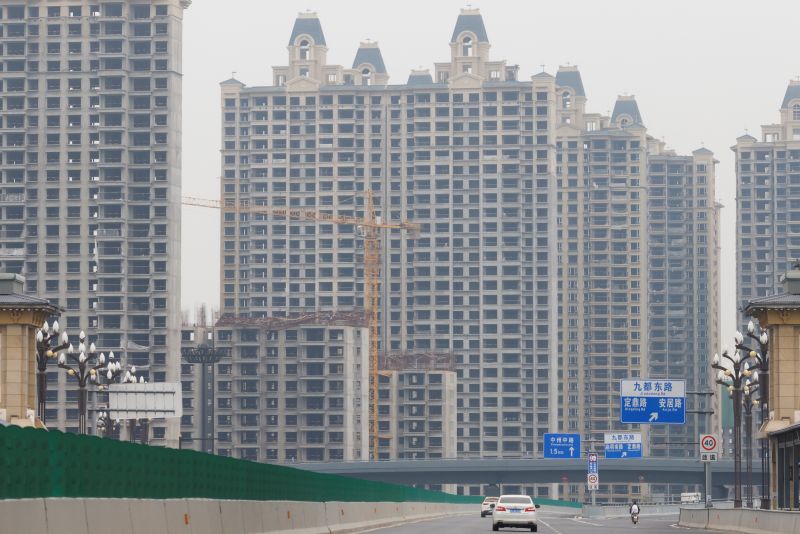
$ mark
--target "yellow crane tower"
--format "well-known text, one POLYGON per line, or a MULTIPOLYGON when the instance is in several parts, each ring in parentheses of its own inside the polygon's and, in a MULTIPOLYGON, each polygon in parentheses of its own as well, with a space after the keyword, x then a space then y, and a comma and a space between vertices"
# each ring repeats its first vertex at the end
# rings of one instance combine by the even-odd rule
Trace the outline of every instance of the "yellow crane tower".
POLYGON ((261 205, 254 205, 247 201, 214 200, 191 197, 183 197, 182 204, 187 205, 219 209, 223 211, 239 213, 264 214, 291 220, 325 222, 340 225, 355 225, 359 234, 364 239, 364 305, 368 320, 370 333, 369 390, 369 432, 371 457, 376 460, 378 456, 378 371, 379 337, 380 263, 380 229, 399 229, 415 232, 419 231, 419 225, 407 221, 395 222, 384 222, 375 213, 372 191, 368 189, 364 192, 365 196, 364 217, 336 215, 309 209, 276 207, 261 205))

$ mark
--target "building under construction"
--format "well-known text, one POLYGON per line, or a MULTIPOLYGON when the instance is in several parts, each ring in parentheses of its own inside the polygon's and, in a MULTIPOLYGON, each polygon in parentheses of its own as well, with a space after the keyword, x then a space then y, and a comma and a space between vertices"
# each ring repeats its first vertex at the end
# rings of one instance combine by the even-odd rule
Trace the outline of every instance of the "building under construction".
MULTIPOLYGON (((184 326, 182 333, 184 409, 181 438, 184 447, 245 459, 268 462, 365 460, 369 458, 368 436, 369 333, 367 315, 360 310, 262 318, 221 316, 213 327, 184 326), (213 365, 198 359, 200 355, 215 355, 213 365)), ((452 353, 399 352, 380 354, 380 459, 455 457, 456 429, 456 375, 452 353)))
POLYGON ((203 397, 200 374, 188 361, 183 364, 184 390, 193 389, 190 406, 184 406, 186 416, 182 422, 182 438, 196 449, 249 460, 273 462, 338 461, 365 460, 369 459, 368 436, 369 333, 364 314, 356 311, 339 313, 327 312, 290 317, 254 318, 223 316, 216 323, 211 336, 191 334, 196 328, 185 328, 184 349, 203 344, 211 344, 220 356, 215 366, 213 382, 213 406, 203 414, 201 408, 208 396, 203 397), (213 446, 208 444, 203 425, 199 424, 198 417, 211 417, 213 421, 213 446))
POLYGON ((379 387, 378 460, 397 459, 456 458, 457 417, 457 402, 456 397, 457 383, 453 353, 419 352, 395 352, 381 355, 378 381, 379 387))

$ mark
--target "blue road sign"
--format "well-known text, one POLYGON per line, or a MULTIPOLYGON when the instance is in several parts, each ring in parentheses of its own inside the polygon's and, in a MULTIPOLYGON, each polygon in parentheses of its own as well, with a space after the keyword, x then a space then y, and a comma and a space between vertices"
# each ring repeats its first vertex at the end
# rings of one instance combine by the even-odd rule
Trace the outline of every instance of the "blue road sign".
POLYGON ((620 389, 620 418, 622 423, 653 424, 685 424, 686 407, 685 398, 685 380, 655 379, 635 379, 633 380, 621 380, 620 389))
POLYGON ((605 454, 605 458, 609 459, 638 458, 642 458, 642 440, 641 433, 625 432, 615 432, 613 433, 605 433, 604 438, 605 454))
POLYGON ((581 454, 581 442, 580 434, 564 434, 546 433, 544 436, 544 458, 580 458, 581 454))
POLYGON ((589 452, 587 456, 588 458, 588 462, 587 473, 597 475, 598 473, 598 454, 595 452, 589 452))

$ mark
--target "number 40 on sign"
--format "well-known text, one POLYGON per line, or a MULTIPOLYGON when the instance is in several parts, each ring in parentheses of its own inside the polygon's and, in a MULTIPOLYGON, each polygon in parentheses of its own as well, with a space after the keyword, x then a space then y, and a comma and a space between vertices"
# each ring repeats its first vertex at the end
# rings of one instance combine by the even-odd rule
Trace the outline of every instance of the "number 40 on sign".
POLYGON ((699 442, 699 452, 701 461, 705 462, 718 461, 719 453, 719 439, 714 435, 701 435, 699 442))

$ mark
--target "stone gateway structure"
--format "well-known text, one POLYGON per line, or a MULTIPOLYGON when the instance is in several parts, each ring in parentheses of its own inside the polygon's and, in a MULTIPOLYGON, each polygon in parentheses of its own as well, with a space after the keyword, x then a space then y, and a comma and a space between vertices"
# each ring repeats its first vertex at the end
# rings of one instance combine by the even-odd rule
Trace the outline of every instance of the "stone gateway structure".
POLYGON ((60 313, 60 308, 51 304, 48 300, 24 295, 25 278, 16 274, 0 273, 0 420, 20 426, 33 426, 37 424, 36 414, 36 332, 49 317, 60 313))

